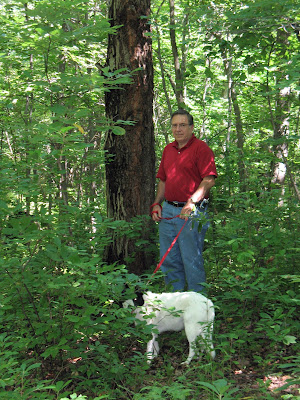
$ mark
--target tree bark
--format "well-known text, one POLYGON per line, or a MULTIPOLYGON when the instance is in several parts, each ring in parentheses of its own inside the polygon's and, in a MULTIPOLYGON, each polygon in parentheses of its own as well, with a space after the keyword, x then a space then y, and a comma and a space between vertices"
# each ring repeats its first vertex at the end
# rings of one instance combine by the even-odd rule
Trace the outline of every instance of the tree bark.
POLYGON ((228 83, 228 92, 229 114, 230 127, 228 127, 228 134, 227 147, 229 144, 230 136, 231 120, 231 116, 232 106, 234 111, 235 121, 235 126, 237 138, 238 160, 237 160, 239 176, 240 183, 240 187, 242 192, 247 192, 246 179, 246 171, 244 161, 244 135, 242 119, 236 91, 234 86, 234 82, 232 78, 232 61, 231 56, 227 54, 227 50, 224 48, 220 51, 222 51, 223 62, 225 73, 227 77, 228 83))
MULTIPOLYGON (((273 135, 275 142, 273 149, 276 160, 271 163, 271 170, 272 182, 281 186, 281 194, 284 195, 284 186, 287 170, 286 160, 288 156, 288 143, 282 139, 289 137, 290 98, 291 90, 290 86, 287 85, 277 89, 277 94, 275 100, 275 108, 274 119, 272 122, 274 134, 273 135)), ((277 53, 281 58, 285 57, 286 50, 288 47, 288 33, 282 29, 278 29, 277 34, 277 53)), ((277 70, 277 80, 276 84, 280 87, 286 80, 286 71, 282 67, 277 70)), ((280 200, 280 205, 282 200, 280 200)))
POLYGON ((170 36, 173 58, 174 62, 175 74, 175 94, 178 108, 183 108, 185 104, 184 96, 184 92, 183 87, 184 89, 183 73, 181 69, 179 56, 177 44, 176 40, 175 21, 175 5, 174 0, 169 0, 170 10, 170 36))
MULTIPOLYGON (((109 119, 115 122, 119 120, 126 121, 134 121, 134 125, 124 125, 126 132, 124 136, 116 135, 110 131, 107 136, 105 146, 107 152, 106 163, 106 175, 107 209, 108 216, 116 220, 123 220, 130 221, 134 216, 149 214, 149 208, 154 197, 155 183, 155 149, 152 113, 153 91, 153 78, 152 47, 149 20, 144 17, 150 15, 150 0, 111 0, 109 6, 109 18, 113 26, 120 25, 116 35, 109 35, 108 42, 107 65, 110 71, 118 70, 123 68, 132 72, 132 84, 125 84, 107 92, 105 100, 106 114, 109 119)), ((142 272, 154 262, 153 256, 142 251, 138 252, 134 240, 127 237, 120 237, 117 233, 107 251, 107 261, 111 263, 116 261, 127 264, 130 271, 138 274, 142 272)), ((151 227, 150 220, 146 224, 143 235, 145 239, 149 239, 151 227)))

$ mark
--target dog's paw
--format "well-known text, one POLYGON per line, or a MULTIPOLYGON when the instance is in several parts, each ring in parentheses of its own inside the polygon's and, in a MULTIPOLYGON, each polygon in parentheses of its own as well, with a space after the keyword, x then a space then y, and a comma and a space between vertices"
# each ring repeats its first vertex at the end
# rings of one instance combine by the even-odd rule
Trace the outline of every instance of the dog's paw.
POLYGON ((181 366, 186 367, 191 363, 189 362, 191 361, 187 360, 183 362, 179 365, 183 365, 181 366))

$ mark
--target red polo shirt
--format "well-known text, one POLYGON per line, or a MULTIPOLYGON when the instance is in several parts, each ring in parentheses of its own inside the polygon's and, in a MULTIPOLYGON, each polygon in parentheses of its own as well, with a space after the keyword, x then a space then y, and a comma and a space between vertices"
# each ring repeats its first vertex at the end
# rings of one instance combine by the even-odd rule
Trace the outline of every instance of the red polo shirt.
POLYGON ((199 186, 204 177, 214 175, 212 176, 217 176, 216 168, 214 160, 214 154, 207 144, 203 141, 198 139, 193 135, 187 144, 179 150, 177 141, 172 142, 165 147, 157 175, 158 178, 165 182, 165 199, 171 201, 186 202, 193 194, 199 186))

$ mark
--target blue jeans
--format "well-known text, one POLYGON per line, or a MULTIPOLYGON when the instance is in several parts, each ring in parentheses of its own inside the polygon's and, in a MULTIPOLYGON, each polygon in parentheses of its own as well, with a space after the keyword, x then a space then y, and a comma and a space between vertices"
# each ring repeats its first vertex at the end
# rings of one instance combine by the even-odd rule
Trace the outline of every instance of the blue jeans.
MULTIPOLYGON (((207 204, 203 207, 197 207, 195 212, 189 218, 175 244, 167 256, 161 267, 162 272, 165 274, 165 283, 172 286, 173 291, 184 291, 187 283, 187 290, 199 292, 204 289, 202 283, 206 282, 206 276, 204 268, 203 252, 204 240, 206 232, 209 226, 209 222, 207 214, 207 204)), ((162 219, 159 224, 160 250, 160 258, 162 258, 168 249, 184 223, 185 219, 176 218, 168 220, 162 219)), ((175 207, 165 202, 163 206, 162 215, 163 218, 172 218, 181 213, 181 207, 175 207)))

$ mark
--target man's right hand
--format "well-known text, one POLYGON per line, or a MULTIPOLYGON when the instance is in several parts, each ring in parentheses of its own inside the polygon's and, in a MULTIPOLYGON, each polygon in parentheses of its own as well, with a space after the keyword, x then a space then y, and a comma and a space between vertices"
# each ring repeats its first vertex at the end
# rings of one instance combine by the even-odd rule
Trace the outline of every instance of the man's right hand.
POLYGON ((155 205, 152 209, 151 215, 153 220, 153 221, 158 222, 161 220, 161 211, 162 211, 160 206, 159 205, 155 205))

